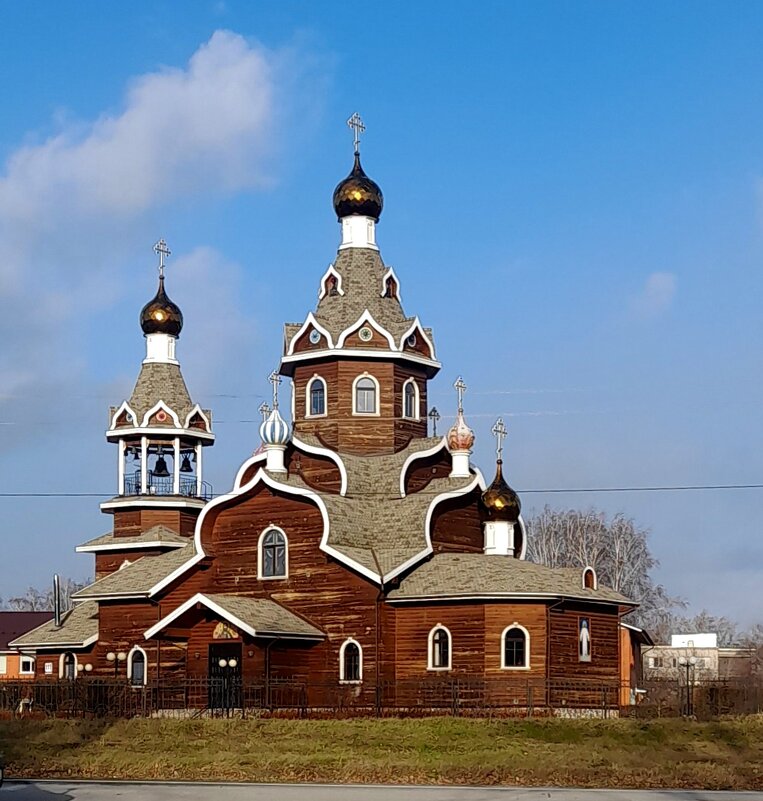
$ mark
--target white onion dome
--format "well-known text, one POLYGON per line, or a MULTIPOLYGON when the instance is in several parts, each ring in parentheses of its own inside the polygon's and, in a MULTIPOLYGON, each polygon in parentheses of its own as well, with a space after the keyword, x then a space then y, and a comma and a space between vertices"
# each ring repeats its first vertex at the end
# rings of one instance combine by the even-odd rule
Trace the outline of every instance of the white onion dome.
POLYGON ((463 416, 463 413, 459 410, 455 424, 450 428, 447 434, 447 440, 448 446, 451 451, 470 451, 475 441, 475 435, 472 429, 466 423, 463 416))
POLYGON ((260 436, 265 446, 285 446, 288 442, 290 438, 289 426, 282 418, 277 408, 275 408, 260 426, 260 436))

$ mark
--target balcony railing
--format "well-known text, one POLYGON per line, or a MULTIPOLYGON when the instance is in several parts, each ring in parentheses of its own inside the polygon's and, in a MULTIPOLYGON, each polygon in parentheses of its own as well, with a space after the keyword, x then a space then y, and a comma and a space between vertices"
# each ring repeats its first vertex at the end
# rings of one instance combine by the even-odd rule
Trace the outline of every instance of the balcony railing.
POLYGON ((199 488, 195 477, 180 476, 179 493, 174 492, 174 481, 173 476, 158 476, 151 470, 147 472, 146 493, 142 492, 141 471, 137 471, 131 476, 126 476, 124 484, 124 495, 129 496, 141 495, 162 496, 180 495, 184 497, 208 500, 212 498, 212 486, 208 482, 202 481, 199 488))

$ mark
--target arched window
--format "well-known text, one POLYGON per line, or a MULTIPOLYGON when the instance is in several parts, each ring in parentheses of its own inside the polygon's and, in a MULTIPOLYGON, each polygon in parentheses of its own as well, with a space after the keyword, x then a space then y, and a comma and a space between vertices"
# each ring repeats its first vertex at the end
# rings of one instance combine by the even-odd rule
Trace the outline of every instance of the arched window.
POLYGON ((447 628, 438 624, 429 632, 429 645, 428 670, 449 670, 451 667, 451 638, 450 633, 447 628))
POLYGON ((397 289, 397 283, 392 275, 387 277, 385 284, 385 290, 384 295, 392 299, 396 299, 398 294, 397 289))
POLYGON ((419 419, 418 387, 414 379, 410 379, 404 383, 403 392, 403 417, 410 419, 419 419))
POLYGON ((147 672, 147 663, 145 651, 137 645, 128 653, 127 670, 128 677, 132 686, 143 686, 146 684, 147 672))
POLYGON ((592 567, 586 567, 583 572, 583 587, 587 589, 597 589, 597 579, 595 571, 592 567))
POLYGON ((529 634, 525 628, 515 623, 505 629, 502 635, 501 652, 501 667, 505 669, 525 669, 529 668, 529 634))
POLYGON ((259 544, 259 578, 263 579, 274 578, 283 578, 287 577, 288 557, 287 540, 283 530, 272 527, 265 530, 260 537, 259 544))
POLYGON ((68 680, 72 680, 76 679, 77 673, 77 656, 71 652, 66 652, 60 656, 59 677, 68 680))
POLYGON ((307 389, 306 405, 308 412, 308 416, 324 416, 326 413, 326 383, 322 377, 315 375, 308 384, 307 389))
POLYGON ((340 662, 340 682, 345 683, 360 683, 362 680, 362 650, 360 644, 351 638, 344 642, 340 650, 339 660, 340 662))
POLYGON ((367 374, 364 374, 355 379, 353 390, 353 413, 357 415, 378 415, 378 383, 375 378, 367 374))

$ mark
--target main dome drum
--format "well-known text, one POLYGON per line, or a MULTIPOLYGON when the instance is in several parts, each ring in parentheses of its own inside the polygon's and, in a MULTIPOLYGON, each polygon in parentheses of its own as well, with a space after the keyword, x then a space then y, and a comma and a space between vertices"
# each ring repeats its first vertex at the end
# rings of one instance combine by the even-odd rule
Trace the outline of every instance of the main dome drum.
POLYGON ((383 195, 379 186, 365 174, 361 166, 359 153, 356 151, 353 169, 349 175, 337 185, 333 195, 333 203, 336 214, 339 219, 352 215, 358 215, 370 217, 377 221, 382 211, 383 205, 383 195))

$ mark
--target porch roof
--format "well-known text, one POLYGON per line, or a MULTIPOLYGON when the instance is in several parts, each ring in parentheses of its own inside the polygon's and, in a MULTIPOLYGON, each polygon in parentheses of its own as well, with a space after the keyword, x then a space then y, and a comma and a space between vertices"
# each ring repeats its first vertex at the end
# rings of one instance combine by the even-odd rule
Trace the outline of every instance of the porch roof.
POLYGON ((99 632, 98 621, 98 605, 92 601, 75 605, 61 616, 61 625, 57 627, 52 619, 24 634, 9 643, 10 648, 20 649, 68 648, 72 649, 88 647, 97 641, 99 632))
POLYGON ((317 640, 325 638, 325 634, 305 620, 274 601, 266 598, 251 598, 233 595, 197 593, 145 632, 144 637, 150 640, 198 604, 202 605, 221 618, 252 637, 278 637, 308 640, 317 640))

